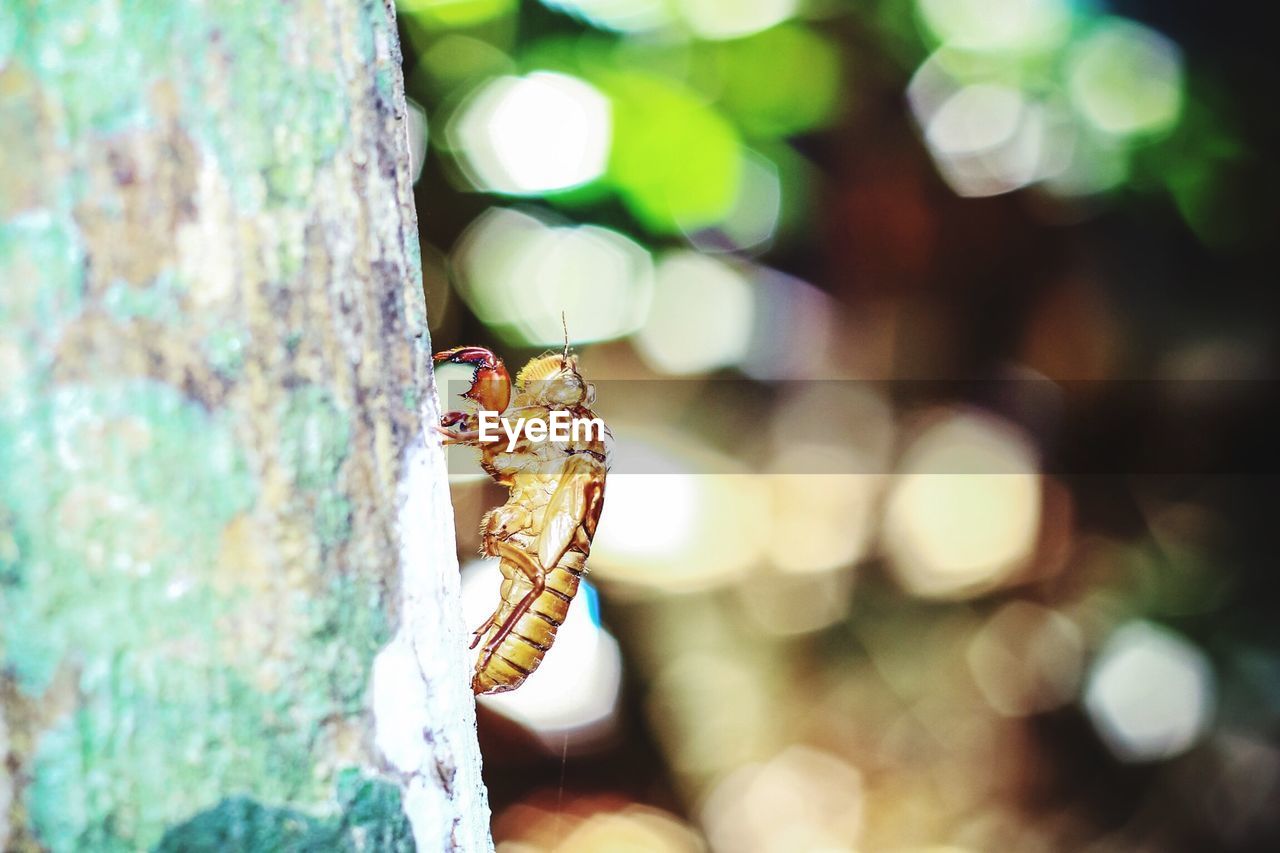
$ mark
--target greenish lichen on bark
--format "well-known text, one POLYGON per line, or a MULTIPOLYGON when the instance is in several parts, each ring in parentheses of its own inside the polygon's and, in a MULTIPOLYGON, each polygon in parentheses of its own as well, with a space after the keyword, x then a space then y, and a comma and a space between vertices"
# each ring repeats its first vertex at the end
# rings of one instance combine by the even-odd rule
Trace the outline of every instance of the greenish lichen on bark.
POLYGON ((373 849, 393 853, 414 850, 412 831, 401 809, 400 792, 395 785, 378 780, 365 779, 353 771, 345 771, 339 776, 337 798, 342 810, 331 817, 317 818, 300 811, 283 807, 270 807, 245 797, 230 797, 167 832, 156 847, 156 853, 221 853, 230 849, 354 852, 373 849))
MULTIPOLYGON (((406 461, 434 412, 392 8, 382 0, 277 3, 126 0, 0 0, 0 711, 0 849, 179 849, 276 849, 282 840, 327 849, 412 849, 399 791, 375 749, 368 695, 372 662, 400 628, 404 519, 397 513, 406 461)), ((440 837, 465 850, 489 846, 483 789, 452 814, 409 816, 419 841, 440 837)), ((446 756, 479 782, 472 716, 463 713, 446 756)), ((447 658, 461 630, 446 617, 438 637, 414 638, 447 658)), ((422 784, 397 765, 392 774, 413 793, 422 784)), ((415 688, 462 695, 466 682, 415 688)), ((443 559, 420 570, 447 576, 452 567, 443 559)))

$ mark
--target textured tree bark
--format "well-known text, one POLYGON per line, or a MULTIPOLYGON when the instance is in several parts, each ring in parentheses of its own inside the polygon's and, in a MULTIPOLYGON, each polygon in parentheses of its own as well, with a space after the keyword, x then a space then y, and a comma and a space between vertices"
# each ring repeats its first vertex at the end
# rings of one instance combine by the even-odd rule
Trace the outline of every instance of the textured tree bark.
POLYGON ((436 418, 394 14, 390 0, 303 0, 287 3, 216 0, 0 0, 0 849, 413 849, 491 849, 460 614, 451 511, 441 450, 426 426, 436 418))

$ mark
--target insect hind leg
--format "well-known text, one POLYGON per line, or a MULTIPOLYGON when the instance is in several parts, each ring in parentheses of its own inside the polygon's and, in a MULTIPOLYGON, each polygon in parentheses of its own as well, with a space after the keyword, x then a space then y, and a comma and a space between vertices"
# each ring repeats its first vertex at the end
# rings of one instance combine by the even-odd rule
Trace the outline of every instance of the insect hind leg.
POLYGON ((473 638, 468 649, 475 649, 480 642, 484 634, 493 626, 497 619, 499 610, 495 610, 485 621, 483 624, 473 631, 473 638))
MULTIPOLYGON (((529 580, 532 587, 513 608, 496 632, 484 647, 478 664, 480 668, 486 667, 499 647, 513 631, 515 626, 545 589, 545 571, 534 558, 510 542, 498 541, 494 550, 503 558, 509 560, 521 570, 529 580)), ((487 625, 489 627, 496 619, 496 612, 487 625)))

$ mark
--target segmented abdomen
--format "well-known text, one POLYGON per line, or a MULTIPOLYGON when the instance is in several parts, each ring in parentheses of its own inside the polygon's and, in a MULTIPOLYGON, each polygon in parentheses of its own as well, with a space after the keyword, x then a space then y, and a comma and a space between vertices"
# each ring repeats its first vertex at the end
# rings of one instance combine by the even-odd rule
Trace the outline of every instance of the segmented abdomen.
POLYGON ((515 689, 537 668, 554 641, 557 629, 564 623, 571 601, 577 592, 587 556, 578 551, 572 550, 565 554, 556 567, 546 573, 544 590, 515 624, 512 631, 499 645, 490 659, 485 664, 483 648, 526 594, 532 590, 531 584, 520 569, 503 560, 500 567, 504 578, 501 594, 502 600, 493 625, 480 640, 481 653, 477 661, 471 687, 475 693, 496 693, 515 689))

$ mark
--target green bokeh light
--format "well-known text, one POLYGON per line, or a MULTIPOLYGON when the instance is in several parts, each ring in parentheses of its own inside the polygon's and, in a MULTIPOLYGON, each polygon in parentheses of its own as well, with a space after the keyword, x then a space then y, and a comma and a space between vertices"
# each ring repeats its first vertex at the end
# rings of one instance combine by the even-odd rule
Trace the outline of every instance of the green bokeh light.
POLYGON ((1135 153, 1179 125, 1184 101, 1184 76, 1180 51, 1172 41, 1147 27, 1127 19, 1099 15, 1068 0, 917 0, 916 8, 927 37, 942 45, 919 66, 907 91, 912 110, 941 175, 960 195, 994 195, 1037 184, 1056 196, 1079 197, 1106 193, 1139 180, 1130 162, 1135 153), (1021 128, 995 140, 991 117, 981 110, 982 101, 964 101, 964 94, 994 88, 1015 94, 1020 102, 1021 128), (966 128, 991 143, 969 151, 954 130, 966 128))
POLYGON ((797 10, 799 0, 673 0, 679 15, 689 29, 698 37, 713 40, 737 38, 761 31, 778 24, 791 17, 797 10))
POLYGON ((715 224, 729 213, 737 196, 743 158, 740 138, 732 124, 688 90, 670 81, 637 72, 617 72, 604 75, 598 82, 613 100, 613 146, 607 175, 634 216, 647 228, 657 233, 677 233, 715 224))
POLYGON ((795 25, 783 25, 749 37, 710 46, 721 85, 720 100, 725 110, 749 134, 764 136, 783 136, 798 133, 820 126, 832 116, 839 102, 841 69, 837 50, 829 41, 806 27, 795 25))
POLYGON ((1061 45, 1070 33, 1072 18, 1072 3, 1068 0, 917 0, 917 10, 927 31, 939 42, 955 48, 983 53, 1026 54, 1055 49, 1061 45))
POLYGON ((563 13, 594 27, 622 32, 639 32, 670 27, 675 21, 673 5, 663 0, 541 0, 544 6, 563 13))
POLYGON ((518 8, 518 0, 397 0, 397 7, 404 14, 412 17, 420 23, 445 27, 464 27, 473 26, 513 12, 518 8))
POLYGON ((410 90, 438 92, 441 96, 450 94, 470 81, 515 71, 515 63, 503 50, 482 39, 455 33, 450 33, 432 41, 422 54, 409 80, 410 90))
POLYGON ((1100 131, 1120 136, 1154 134, 1168 130, 1175 124, 1181 112, 1183 95, 1183 77, 1180 54, 1176 46, 1162 35, 1131 21, 1109 18, 1101 21, 1071 52, 1068 58, 1067 87, 1073 102, 1083 117, 1100 131))

